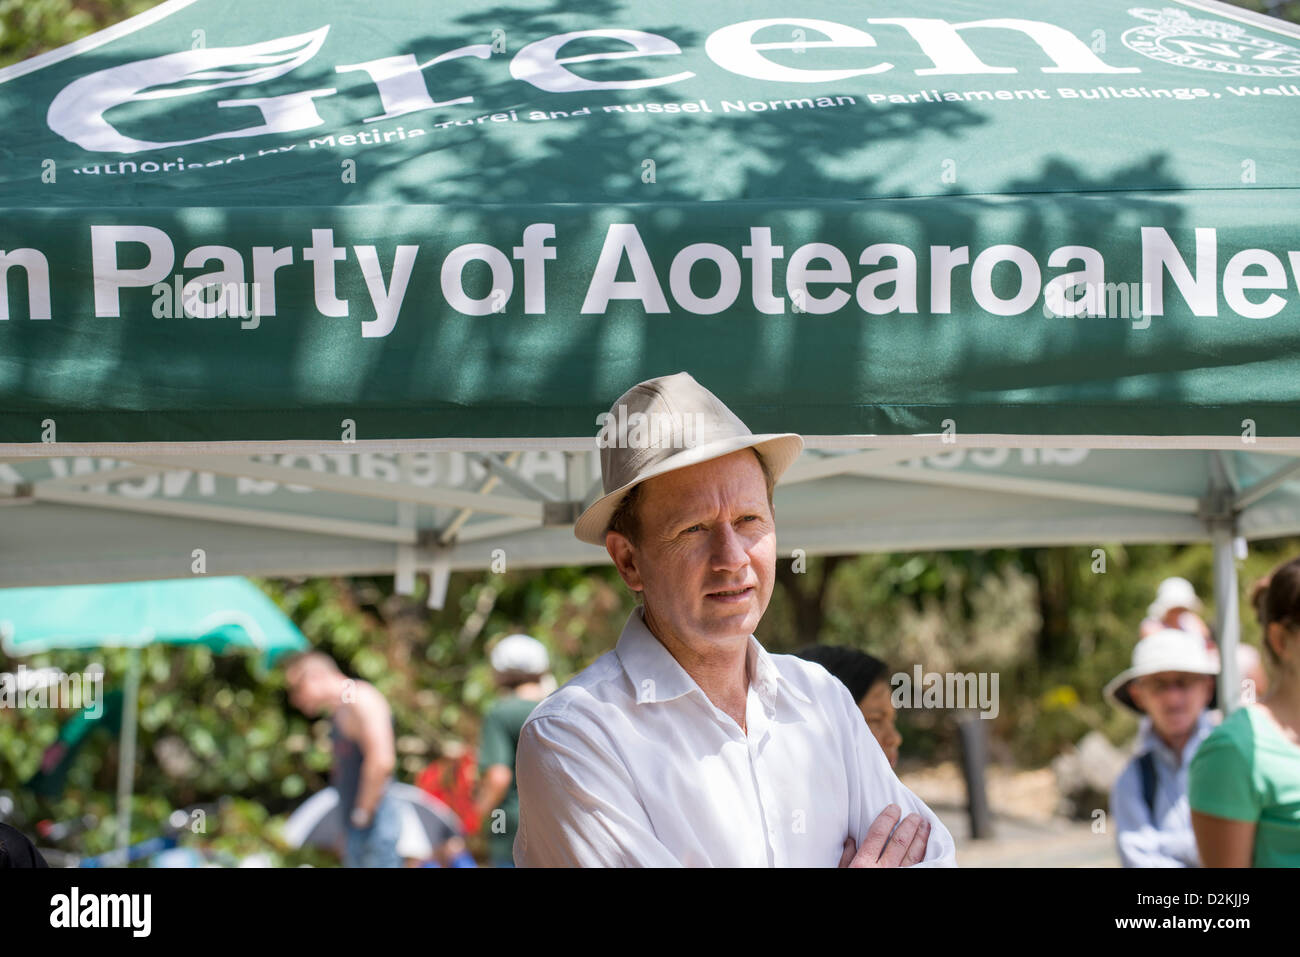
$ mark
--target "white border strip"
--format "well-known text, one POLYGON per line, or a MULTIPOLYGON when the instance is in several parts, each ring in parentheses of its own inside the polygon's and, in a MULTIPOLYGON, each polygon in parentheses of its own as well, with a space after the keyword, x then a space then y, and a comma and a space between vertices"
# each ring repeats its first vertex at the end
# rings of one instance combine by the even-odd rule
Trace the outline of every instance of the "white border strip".
MULTIPOLYGON (((210 442, 0 443, 0 461, 79 456, 108 456, 126 458, 160 455, 231 455, 384 452, 487 452, 538 451, 596 452, 596 437, 430 438, 358 440, 346 443, 339 440, 291 440, 210 442)), ((1260 453, 1300 454, 1300 436, 1258 436, 1249 444, 1239 435, 1164 436, 1158 435, 1035 434, 1031 435, 957 433, 948 435, 935 433, 910 435, 803 435, 806 450, 857 451, 868 449, 903 449, 930 453, 950 451, 955 448, 1064 448, 1156 450, 1221 450, 1260 453)))
POLYGON ((1270 15, 1246 9, 1217 0, 1174 0, 1182 5, 1273 31, 1289 37, 1300 38, 1300 26, 1270 15))
POLYGON ((199 0, 166 0, 158 6, 66 45, 30 58, 0 70, 0 84, 71 58, 149 26, 193 4, 199 0))

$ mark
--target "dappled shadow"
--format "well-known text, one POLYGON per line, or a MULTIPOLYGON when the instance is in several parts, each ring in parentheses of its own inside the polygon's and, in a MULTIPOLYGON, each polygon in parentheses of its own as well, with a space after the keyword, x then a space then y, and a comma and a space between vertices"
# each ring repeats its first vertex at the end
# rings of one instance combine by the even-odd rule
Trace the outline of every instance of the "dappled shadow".
MULTIPOLYGON (((325 123, 294 134, 236 138, 127 157, 88 154, 46 131, 43 109, 64 81, 124 62, 175 51, 141 37, 0 87, 0 122, 14 133, 0 148, 0 249, 36 243, 56 257, 55 318, 46 325, 12 320, 0 331, 3 408, 29 420, 57 412, 65 442, 82 437, 183 440, 337 437, 343 417, 358 421, 358 437, 591 435, 596 414, 638 379, 685 369, 716 390, 756 429, 865 433, 934 432, 951 416, 963 432, 1081 432, 1095 410, 1098 428, 1158 435, 1191 429, 1185 403, 1212 394, 1217 411, 1192 431, 1224 432, 1244 402, 1294 407, 1298 385, 1272 375, 1246 382, 1239 373, 1277 355, 1260 351, 1260 327, 1208 345, 1193 318, 1163 319, 1142 330, 1125 320, 1046 318, 1040 303, 1016 316, 991 316, 972 296, 968 265, 954 272, 950 312, 930 308, 933 249, 968 246, 970 261, 991 245, 1009 242, 1030 250, 1044 269, 1051 250, 1073 244, 1104 250, 1110 282, 1140 281, 1140 225, 1162 226, 1190 256, 1190 221, 1192 183, 1169 137, 1133 136, 1124 155, 1093 153, 1059 137, 1073 120, 1062 102, 1014 104, 1042 137, 997 143, 1008 131, 1006 103, 870 100, 883 86, 875 76, 828 84, 766 84, 727 73, 703 54, 709 27, 663 22, 656 13, 598 0, 576 12, 557 2, 431 12, 430 22, 405 24, 400 45, 381 11, 339 12, 321 52, 288 75, 250 87, 262 98, 333 87, 313 101, 325 123), (230 320, 154 319, 148 289, 125 291, 122 322, 91 318, 88 226, 90 222, 147 224, 166 229, 180 259, 194 247, 220 242, 238 249, 249 269, 252 246, 294 247, 294 263, 275 277, 279 313, 251 331, 230 320), (875 242, 903 244, 918 254, 917 310, 866 315, 852 302, 834 314, 761 314, 751 301, 750 264, 739 256, 752 227, 768 227, 784 255, 773 263, 772 290, 782 295, 790 255, 805 242, 833 242, 851 264, 850 297, 864 273, 859 254, 875 242), (583 303, 609 224, 636 223, 667 293, 671 254, 692 243, 717 243, 739 259, 745 276, 735 305, 715 316, 672 310, 648 316, 640 302, 613 302, 602 315, 583 314, 583 303), (644 90, 546 93, 511 76, 509 63, 523 45, 560 32, 612 25, 669 36, 683 55, 576 64, 573 71, 600 81, 693 72, 696 78, 644 90), (487 242, 509 256, 529 223, 555 223, 557 258, 546 264, 546 315, 523 313, 522 268, 514 262, 514 294, 499 314, 465 316, 446 306, 440 268, 451 248, 487 242), (492 42, 499 28, 506 50, 486 60, 462 57, 425 70, 429 94, 439 102, 472 95, 474 101, 365 125, 384 108, 367 74, 333 68, 409 52, 423 62, 455 48, 492 42), (375 246, 386 284, 401 244, 419 247, 402 311, 388 336, 363 339, 359 323, 375 316, 355 247, 375 246), (313 274, 302 254, 314 230, 329 228, 347 252, 338 266, 338 294, 352 304, 348 317, 325 318, 313 308, 313 274), (173 156, 209 161, 243 157, 189 176, 72 173, 75 165, 173 156), (710 113, 627 113, 604 108, 702 100, 710 113), (343 146, 339 135, 400 128, 403 139, 343 146), (59 166, 58 184, 40 184, 40 160, 47 151, 59 166)), ((259 110, 216 109, 216 100, 250 95, 235 88, 118 109, 112 119, 127 136, 180 138, 254 122, 259 110), (175 103, 160 123, 158 102, 175 103)), ((210 46, 269 40, 264 28, 232 18, 208 29, 210 46)), ((486 297, 493 285, 482 262, 464 271, 466 293, 486 297)), ((185 37, 210 7, 202 4, 176 15, 167 37, 185 37)), ((716 289, 717 269, 704 263, 693 278, 697 290, 716 289)), ((1014 287, 1014 267, 1000 265, 993 284, 1005 297, 1014 287)), ((0 440, 33 440, 7 417, 0 440)), ((322 18, 305 4, 298 30, 317 29, 322 18)), ((26 296, 10 278, 15 316, 25 315, 26 296)), ((577 40, 566 56, 602 49, 577 40)), ((1295 352, 1294 328, 1277 343, 1295 352)))

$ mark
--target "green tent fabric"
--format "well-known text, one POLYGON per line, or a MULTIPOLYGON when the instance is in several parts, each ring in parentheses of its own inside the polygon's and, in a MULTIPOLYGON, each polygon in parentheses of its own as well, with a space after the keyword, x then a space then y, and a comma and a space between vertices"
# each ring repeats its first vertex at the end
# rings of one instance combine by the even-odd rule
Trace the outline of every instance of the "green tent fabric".
POLYGON ((172 0, 137 19, 0 73, 0 269, 0 453, 32 453, 45 441, 94 454, 186 449, 248 451, 255 442, 294 441, 346 453, 349 440, 462 450, 476 441, 498 450, 593 435, 595 416, 633 382, 687 368, 758 430, 837 436, 1087 437, 1093 445, 1176 437, 1194 449, 1256 435, 1266 447, 1295 449, 1300 427, 1300 30, 1223 4, 938 0, 925 6, 836 0, 642 4, 391 0, 362 7, 332 0, 172 0))

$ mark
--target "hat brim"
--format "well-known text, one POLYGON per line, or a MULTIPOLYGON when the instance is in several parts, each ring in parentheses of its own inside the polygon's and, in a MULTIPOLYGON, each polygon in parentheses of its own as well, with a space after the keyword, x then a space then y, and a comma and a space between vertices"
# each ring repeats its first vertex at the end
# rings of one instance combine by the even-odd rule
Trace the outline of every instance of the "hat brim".
MULTIPOLYGON (((1186 663, 1169 661, 1152 663, 1141 668, 1129 668, 1107 684, 1103 692, 1105 699, 1113 705, 1123 708, 1137 715, 1146 715, 1145 710, 1139 707, 1131 696, 1131 683, 1138 678, 1167 671, 1214 676, 1219 673, 1217 666, 1213 671, 1187 667, 1186 663)), ((1206 708, 1213 708, 1217 706, 1217 683, 1206 708)))
POLYGON ((633 480, 595 500, 580 516, 574 526, 574 534, 580 541, 603 547, 609 521, 625 495, 635 486, 665 473, 709 461, 748 448, 753 448, 761 454, 776 483, 793 462, 797 459, 803 448, 803 438, 793 433, 735 436, 687 448, 665 459, 633 480))

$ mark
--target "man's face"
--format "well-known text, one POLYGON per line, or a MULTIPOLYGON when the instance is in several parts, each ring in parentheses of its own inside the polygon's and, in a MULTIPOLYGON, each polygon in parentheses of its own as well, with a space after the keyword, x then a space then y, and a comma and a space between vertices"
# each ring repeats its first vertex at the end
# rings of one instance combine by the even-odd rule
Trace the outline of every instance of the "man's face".
POLYGON ((638 509, 639 539, 635 546, 614 532, 606 540, 628 586, 644 594, 647 621, 659 637, 671 636, 701 654, 719 643, 753 634, 768 604, 774 583, 776 550, 775 527, 762 470, 752 450, 742 451, 647 480, 641 488, 638 509))
POLYGON ((327 710, 332 698, 330 677, 328 671, 317 662, 308 661, 296 665, 286 673, 286 682, 291 703, 306 715, 316 716, 327 710))
POLYGON ((1177 672, 1162 672, 1135 679, 1131 689, 1131 697, 1150 717, 1157 732, 1166 737, 1178 737, 1188 734, 1209 702, 1213 687, 1213 677, 1200 674, 1177 672))

